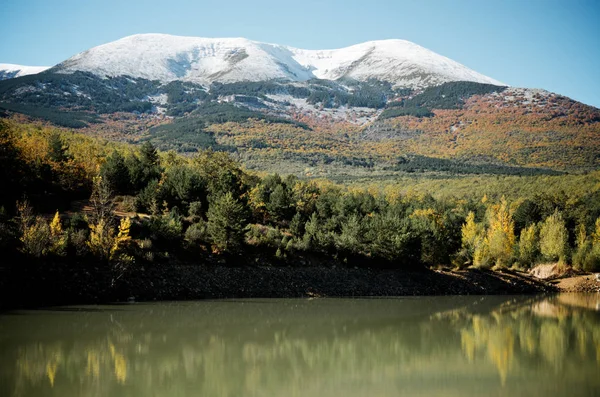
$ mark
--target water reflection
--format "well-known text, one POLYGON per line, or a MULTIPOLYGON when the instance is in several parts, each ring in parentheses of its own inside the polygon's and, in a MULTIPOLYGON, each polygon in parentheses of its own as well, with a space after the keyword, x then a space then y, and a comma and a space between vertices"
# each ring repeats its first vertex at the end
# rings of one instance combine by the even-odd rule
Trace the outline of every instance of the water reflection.
POLYGON ((311 300, 262 300, 148 304, 97 308, 87 311, 32 311, 0 316, 0 395, 5 396, 311 396, 468 395, 598 395, 600 382, 600 295, 565 294, 546 298, 516 297, 436 297, 360 300, 327 299, 311 300))

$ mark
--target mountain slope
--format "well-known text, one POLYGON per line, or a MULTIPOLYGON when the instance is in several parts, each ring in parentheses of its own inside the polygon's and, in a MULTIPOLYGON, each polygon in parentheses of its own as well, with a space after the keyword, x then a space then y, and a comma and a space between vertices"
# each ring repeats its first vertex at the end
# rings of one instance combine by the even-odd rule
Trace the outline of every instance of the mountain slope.
POLYGON ((27 66, 11 64, 6 64, 0 63, 0 80, 2 80, 34 74, 40 73, 50 68, 49 67, 43 66, 27 66))
POLYGON ((296 60, 306 67, 312 70, 315 77, 322 79, 335 80, 346 77, 361 81, 372 79, 389 82, 396 86, 415 88, 421 88, 440 84, 452 81, 468 81, 498 85, 505 84, 476 72, 450 59, 435 53, 411 42, 403 40, 383 40, 368 42, 336 50, 328 50, 322 51, 291 49, 296 60))
POLYGON ((362 81, 373 79, 388 82, 397 87, 421 88, 450 81, 469 81, 500 85, 504 84, 476 72, 458 63, 408 41, 400 40, 373 41, 335 50, 304 50, 280 45, 263 43, 240 38, 228 38, 222 39, 172 36, 161 34, 141 34, 127 37, 80 53, 56 66, 55 71, 66 73, 78 71, 91 73, 103 76, 128 76, 164 82, 179 80, 194 82, 206 85, 215 82, 264 81, 278 79, 292 81, 306 81, 314 78, 336 80, 344 77, 362 81))
POLYGON ((556 170, 591 170, 600 168, 600 110, 543 90, 508 87, 414 44, 399 40, 369 42, 337 50, 312 51, 256 42, 244 39, 205 39, 151 34, 132 36, 88 50, 42 73, 0 81, 0 117, 21 114, 62 126, 83 129, 92 134, 127 141, 151 140, 164 149, 191 152, 205 148, 235 152, 250 167, 309 175, 340 173, 373 177, 418 170, 451 170, 458 173, 497 173, 550 172, 545 168, 556 170), (524 166, 545 169, 524 171, 516 168, 524 166))

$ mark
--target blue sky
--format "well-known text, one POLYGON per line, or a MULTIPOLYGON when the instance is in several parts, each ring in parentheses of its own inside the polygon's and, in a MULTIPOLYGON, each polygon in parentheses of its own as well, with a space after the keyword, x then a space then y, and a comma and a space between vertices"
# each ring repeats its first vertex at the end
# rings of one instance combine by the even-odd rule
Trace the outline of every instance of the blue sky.
POLYGON ((409 40, 455 60, 477 71, 514 86, 545 88, 600 108, 600 0, 415 0, 411 1, 389 0, 302 1, 242 0, 209 1, 197 0, 3 0, 0 9, 0 62, 30 65, 52 65, 88 48, 137 33, 166 33, 180 35, 211 37, 240 37, 310 49, 337 48, 370 40, 396 38, 409 40))

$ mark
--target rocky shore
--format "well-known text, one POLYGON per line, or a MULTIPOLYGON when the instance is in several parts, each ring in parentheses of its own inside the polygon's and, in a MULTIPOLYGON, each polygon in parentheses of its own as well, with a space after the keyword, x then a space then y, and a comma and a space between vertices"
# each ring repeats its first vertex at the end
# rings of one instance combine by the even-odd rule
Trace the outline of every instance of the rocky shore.
POLYGON ((174 264, 137 268, 135 272, 115 282, 105 273, 83 269, 77 272, 69 272, 49 266, 45 269, 4 276, 0 306, 5 308, 29 306, 126 301, 133 298, 137 301, 210 299, 229 298, 269 298, 382 296, 528 294, 559 291, 556 286, 518 272, 473 270, 449 271, 427 269, 407 271, 381 269, 326 267, 238 267, 174 264))
POLYGON ((472 270, 460 271, 436 271, 426 270, 409 272, 374 269, 322 268, 318 267, 306 268, 276 268, 270 267, 238 268, 218 267, 210 269, 193 266, 178 266, 165 269, 149 269, 140 274, 135 283, 129 283, 120 288, 138 299, 147 300, 221 298, 286 297, 391 296, 424 295, 516 294, 521 294, 557 291, 554 286, 517 273, 472 270))

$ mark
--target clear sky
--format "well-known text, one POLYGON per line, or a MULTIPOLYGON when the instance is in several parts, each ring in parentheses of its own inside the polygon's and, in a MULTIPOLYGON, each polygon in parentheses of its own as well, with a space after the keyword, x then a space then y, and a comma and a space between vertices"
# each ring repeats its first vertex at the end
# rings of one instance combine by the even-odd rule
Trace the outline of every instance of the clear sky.
POLYGON ((359 0, 303 1, 243 0, 0 0, 0 63, 12 63, 28 65, 52 65, 88 48, 137 33, 161 33, 206 37, 240 37, 309 49, 337 48, 371 40, 394 38, 409 40, 459 62, 477 71, 513 86, 544 88, 600 108, 600 0, 359 0))

